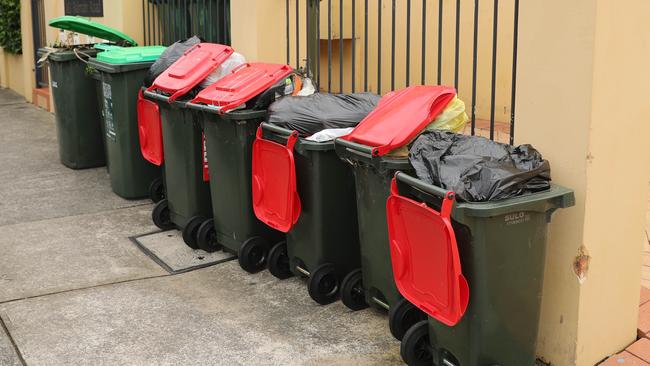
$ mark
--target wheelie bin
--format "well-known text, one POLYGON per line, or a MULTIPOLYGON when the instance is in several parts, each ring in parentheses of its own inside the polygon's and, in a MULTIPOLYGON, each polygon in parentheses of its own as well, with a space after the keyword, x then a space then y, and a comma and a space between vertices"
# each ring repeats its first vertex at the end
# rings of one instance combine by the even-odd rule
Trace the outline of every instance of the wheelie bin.
POLYGON ((288 78, 293 71, 289 66, 272 64, 253 63, 242 65, 231 73, 202 91, 187 106, 200 111, 205 133, 213 212, 213 219, 202 224, 198 232, 198 241, 202 247, 220 247, 237 255, 240 266, 245 270, 252 273, 265 269, 267 255, 271 245, 283 240, 284 235, 280 232, 270 228, 255 217, 252 205, 252 147, 258 126, 266 117, 266 110, 257 110, 250 108, 241 109, 242 104, 249 106, 254 98, 275 84, 288 78))
POLYGON ((140 87, 148 69, 166 48, 160 46, 122 48, 100 53, 96 57, 89 60, 88 65, 99 72, 101 76, 103 106, 103 116, 105 124, 105 140, 111 185, 113 192, 126 199, 136 199, 148 196, 150 185, 161 176, 160 168, 146 161, 140 153, 138 137, 137 112, 138 95, 140 87))
MULTIPOLYGON (((45 58, 49 64, 57 130, 57 136, 59 148, 59 156, 63 165, 73 169, 82 169, 102 166, 106 165, 106 160, 99 105, 96 96, 96 83, 86 76, 86 62, 90 57, 94 57, 103 50, 94 49, 92 45, 81 45, 64 48, 40 48, 37 53, 39 57, 45 58)), ((77 17, 65 16, 50 20, 49 25, 56 28, 78 32, 94 36, 123 45, 137 45, 134 40, 122 33, 100 24, 77 17)))
POLYGON ((340 289, 341 281, 346 275, 361 279, 361 263, 358 234, 354 177, 347 165, 338 158, 334 149, 334 141, 324 142, 315 142, 299 137, 298 133, 272 124, 261 123, 253 147, 253 208, 257 217, 271 227, 286 233, 286 242, 277 243, 269 252, 268 268, 275 277, 282 279, 294 275, 308 277, 308 293, 313 300, 322 305, 334 302, 342 291, 349 305, 357 310, 368 306, 362 294, 352 288, 340 289))
POLYGON ((404 335, 401 348, 402 358, 410 365, 443 365, 458 366, 509 365, 534 366, 536 358, 535 354, 544 276, 547 226, 555 209, 573 206, 576 200, 571 190, 553 184, 549 190, 491 202, 456 202, 454 193, 430 184, 404 173, 397 173, 392 184, 391 195, 387 204, 393 268, 396 282, 401 293, 429 315, 429 320, 417 323, 404 335))
POLYGON ((390 254, 390 249, 386 219, 386 201, 390 192, 390 182, 396 171, 412 171, 409 159, 386 156, 393 150, 407 144, 448 105, 455 95, 455 89, 446 87, 414 86, 399 91, 390 93, 382 97, 376 109, 372 112, 348 135, 335 140, 336 153, 351 165, 355 175, 357 207, 361 253, 362 280, 352 286, 344 281, 342 287, 350 286, 365 294, 366 301, 372 306, 389 310, 389 329, 395 338, 400 339, 413 324, 426 319, 426 314, 401 296, 394 282, 390 254))
MULTIPOLYGON (((162 229, 178 228, 182 230, 184 242, 193 249, 199 249, 196 236, 199 226, 212 216, 212 209, 209 183, 204 175, 204 146, 203 129, 197 117, 198 112, 186 108, 186 101, 178 100, 197 85, 224 62, 234 51, 231 47, 217 44, 201 43, 192 48, 157 78, 152 85, 144 93, 145 97, 156 102, 155 107, 160 115, 151 114, 151 118, 158 121, 158 125, 148 122, 140 129, 141 143, 154 133, 153 129, 162 127, 161 140, 159 144, 163 146, 162 156, 151 163, 162 164, 166 198, 157 203, 152 212, 152 218, 155 225, 162 229)), ((139 114, 144 117, 147 103, 139 103, 139 114)), ((151 156, 147 151, 143 150, 144 157, 151 156)), ((214 247, 205 247, 209 251, 214 251, 214 247)), ((141 144, 142 149, 147 144, 141 144)))

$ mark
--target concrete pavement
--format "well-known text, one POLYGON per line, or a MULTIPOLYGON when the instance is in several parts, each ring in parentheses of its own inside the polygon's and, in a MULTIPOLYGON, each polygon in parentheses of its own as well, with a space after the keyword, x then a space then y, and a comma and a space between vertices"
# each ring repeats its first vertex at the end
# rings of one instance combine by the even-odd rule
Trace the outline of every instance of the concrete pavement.
POLYGON ((245 273, 232 261, 173 276, 140 250, 129 238, 155 231, 150 219, 152 205, 145 201, 126 201, 112 194, 105 168, 74 171, 59 164, 53 115, 24 103, 21 98, 6 90, 0 91, 0 365, 358 365, 402 365, 398 343, 389 334, 386 314, 370 309, 353 313, 339 303, 319 307, 308 297, 305 282, 296 278, 279 281, 266 272, 253 275, 245 273))

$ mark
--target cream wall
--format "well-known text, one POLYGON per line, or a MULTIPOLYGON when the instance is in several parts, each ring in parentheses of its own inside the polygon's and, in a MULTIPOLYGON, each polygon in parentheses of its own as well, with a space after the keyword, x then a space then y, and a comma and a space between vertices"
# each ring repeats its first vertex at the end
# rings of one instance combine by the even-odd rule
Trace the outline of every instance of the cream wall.
POLYGON ((526 2, 521 15, 521 37, 517 132, 517 143, 531 142, 552 162, 554 182, 576 189, 577 207, 555 213, 550 231, 539 348, 539 354, 555 366, 575 365, 591 366, 635 341, 639 298, 641 257, 650 163, 650 149, 647 144, 650 128, 645 122, 650 112, 647 96, 650 91, 650 74, 638 71, 646 69, 645 61, 650 54, 650 35, 645 17, 650 10, 648 0, 581 0, 577 1, 546 0, 526 2), (589 255, 589 267, 582 282, 573 269, 579 255, 589 255))

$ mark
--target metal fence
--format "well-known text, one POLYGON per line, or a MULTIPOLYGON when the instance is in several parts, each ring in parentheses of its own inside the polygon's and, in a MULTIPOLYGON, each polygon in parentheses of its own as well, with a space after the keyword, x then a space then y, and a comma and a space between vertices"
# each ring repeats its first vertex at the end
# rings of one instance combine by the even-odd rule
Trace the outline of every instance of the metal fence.
POLYGON ((142 0, 144 32, 144 37, 146 45, 169 45, 177 41, 197 35, 205 41, 224 44, 230 44, 230 0, 142 0))
POLYGON ((414 84, 443 84, 455 86, 461 99, 467 102, 471 123, 466 132, 514 143, 519 7, 519 0, 286 0, 286 55, 287 63, 301 68, 314 78, 320 89, 329 92, 347 92, 372 91, 380 94, 414 84))
MULTIPOLYGON (((44 0, 31 0, 32 22, 34 53, 34 64, 38 62, 39 57, 36 52, 39 48, 47 46, 45 29, 46 29, 45 19, 44 0)), ((44 67, 36 67, 35 69, 36 88, 46 88, 49 84, 49 77, 47 65, 42 66, 44 67)))

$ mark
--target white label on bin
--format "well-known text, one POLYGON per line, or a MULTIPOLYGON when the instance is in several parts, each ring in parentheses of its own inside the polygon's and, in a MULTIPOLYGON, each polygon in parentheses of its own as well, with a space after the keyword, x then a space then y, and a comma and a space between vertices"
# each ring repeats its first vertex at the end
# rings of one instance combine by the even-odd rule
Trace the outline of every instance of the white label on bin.
POLYGON ((111 85, 103 81, 103 105, 105 125, 105 129, 107 138, 114 142, 116 141, 116 131, 115 124, 113 116, 113 112, 112 93, 111 85))
POLYGON ((504 216, 504 220, 507 226, 508 225, 514 225, 519 224, 530 221, 530 215, 525 212, 518 212, 516 213, 508 214, 504 216))
POLYGON ((52 81, 52 88, 58 88, 58 83, 56 81, 52 81))

